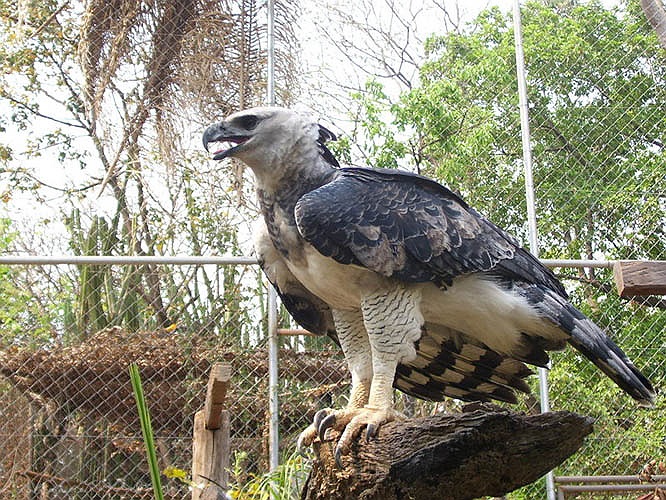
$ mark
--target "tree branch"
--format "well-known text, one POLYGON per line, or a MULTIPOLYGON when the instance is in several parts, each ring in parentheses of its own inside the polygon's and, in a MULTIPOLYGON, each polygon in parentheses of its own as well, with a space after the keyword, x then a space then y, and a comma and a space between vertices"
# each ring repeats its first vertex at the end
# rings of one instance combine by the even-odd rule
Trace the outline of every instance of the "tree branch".
POLYGON ((640 3, 642 9, 648 21, 655 31, 657 35, 660 45, 666 50, 666 9, 660 0, 641 0, 640 3))
POLYGON ((499 496, 536 480, 570 456, 582 445, 584 437, 592 431, 592 419, 567 412, 557 412, 527 416, 489 405, 468 405, 472 412, 458 414, 444 414, 390 423, 381 428, 377 437, 368 442, 362 439, 355 443, 350 453, 343 457, 343 470, 337 469, 333 455, 335 442, 315 443, 316 460, 301 496, 302 500, 334 500, 350 498, 362 498, 366 500, 395 500, 405 498, 446 498, 450 500, 463 500, 489 496, 499 496))
POLYGON ((0 97, 4 98, 35 116, 49 120, 66 126, 79 128, 87 130, 85 126, 80 124, 68 122, 42 113, 33 108, 25 103, 19 100, 4 92, 0 93, 0 97))

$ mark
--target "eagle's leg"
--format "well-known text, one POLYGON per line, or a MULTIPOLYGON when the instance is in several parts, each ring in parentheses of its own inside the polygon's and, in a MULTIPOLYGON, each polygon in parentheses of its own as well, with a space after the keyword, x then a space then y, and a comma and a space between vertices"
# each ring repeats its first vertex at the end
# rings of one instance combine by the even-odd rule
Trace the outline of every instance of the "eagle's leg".
POLYGON ((312 424, 305 429, 298 438, 297 447, 301 452, 314 441, 318 435, 323 439, 326 430, 332 427, 342 430, 359 409, 363 408, 368 402, 373 377, 372 356, 371 348, 364 324, 361 310, 332 310, 338 337, 351 374, 351 391, 346 409, 334 410, 328 408, 320 410, 315 414, 312 424))
MULTIPOLYGON (((362 301, 362 312, 372 354, 372 379, 368 401, 364 407, 355 411, 352 417, 346 424, 336 447, 335 454, 338 464, 342 454, 347 452, 352 442, 360 433, 364 426, 366 439, 373 437, 382 424, 404 417, 393 408, 393 383, 398 363, 412 360, 416 355, 415 345, 421 337, 424 320, 419 307, 420 293, 418 289, 401 286, 395 286, 365 296, 362 301)), ((326 427, 326 419, 319 427, 326 427)))
POLYGON ((419 308, 420 291, 402 286, 395 286, 365 296, 362 301, 362 328, 358 321, 346 321, 351 313, 344 313, 344 318, 338 313, 334 315, 338 335, 344 332, 340 339, 352 376, 352 391, 348 407, 341 410, 321 410, 315 417, 313 424, 299 437, 299 444, 311 443, 317 435, 322 439, 330 427, 342 432, 335 449, 336 462, 341 466, 341 456, 347 452, 354 439, 366 428, 366 439, 373 437, 382 424, 404 417, 393 408, 393 383, 398 362, 409 361, 416 356, 415 343, 421 338, 423 318, 419 308), (367 381, 368 373, 371 377, 371 383, 367 381))

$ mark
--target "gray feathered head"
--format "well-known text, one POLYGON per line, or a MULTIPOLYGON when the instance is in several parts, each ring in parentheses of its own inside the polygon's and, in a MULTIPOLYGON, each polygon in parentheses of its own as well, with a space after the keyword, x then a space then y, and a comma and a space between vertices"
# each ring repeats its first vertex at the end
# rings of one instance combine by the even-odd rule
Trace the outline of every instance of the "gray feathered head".
POLYGON ((209 126, 203 134, 203 146, 208 152, 210 143, 227 143, 224 147, 214 152, 213 159, 218 160, 229 157, 239 158, 257 173, 272 170, 278 165, 284 165, 290 162, 312 162, 314 157, 319 156, 332 166, 339 167, 338 163, 325 145, 327 141, 337 139, 333 133, 304 114, 284 108, 276 107, 257 107, 234 113, 222 121, 209 126))

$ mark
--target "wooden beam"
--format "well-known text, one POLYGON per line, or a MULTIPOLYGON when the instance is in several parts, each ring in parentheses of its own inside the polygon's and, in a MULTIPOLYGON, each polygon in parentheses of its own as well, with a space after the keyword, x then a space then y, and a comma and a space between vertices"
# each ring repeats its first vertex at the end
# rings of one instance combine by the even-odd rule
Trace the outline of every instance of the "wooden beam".
POLYGON ((211 368, 207 387, 207 391, 204 409, 206 429, 213 430, 219 429, 222 423, 221 414, 223 407, 231 376, 231 366, 227 363, 215 363, 211 368))
POLYGON ((228 486, 228 473, 230 465, 230 419, 228 410, 222 411, 220 415, 220 428, 213 430, 206 429, 205 422, 205 410, 200 410, 195 415, 194 421, 193 438, 192 479, 196 484, 204 484, 203 488, 192 488, 192 500, 221 500, 226 498, 224 494, 228 486))
POLYGON ((639 296, 656 295, 662 295, 666 294, 666 261, 617 261, 614 266, 614 276, 618 290, 619 295, 624 298, 639 296))

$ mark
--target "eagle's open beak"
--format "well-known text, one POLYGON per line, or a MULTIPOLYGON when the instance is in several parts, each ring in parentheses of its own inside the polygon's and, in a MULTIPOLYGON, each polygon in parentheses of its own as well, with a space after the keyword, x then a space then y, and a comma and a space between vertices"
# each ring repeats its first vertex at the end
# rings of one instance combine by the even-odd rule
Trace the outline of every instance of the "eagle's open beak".
POLYGON ((227 157, 232 156, 238 147, 250 139, 250 136, 236 134, 227 129, 225 122, 219 122, 208 127, 204 132, 202 138, 203 145, 207 152, 209 149, 209 143, 230 143, 236 145, 232 147, 224 147, 214 152, 212 159, 215 160, 220 160, 227 157))

